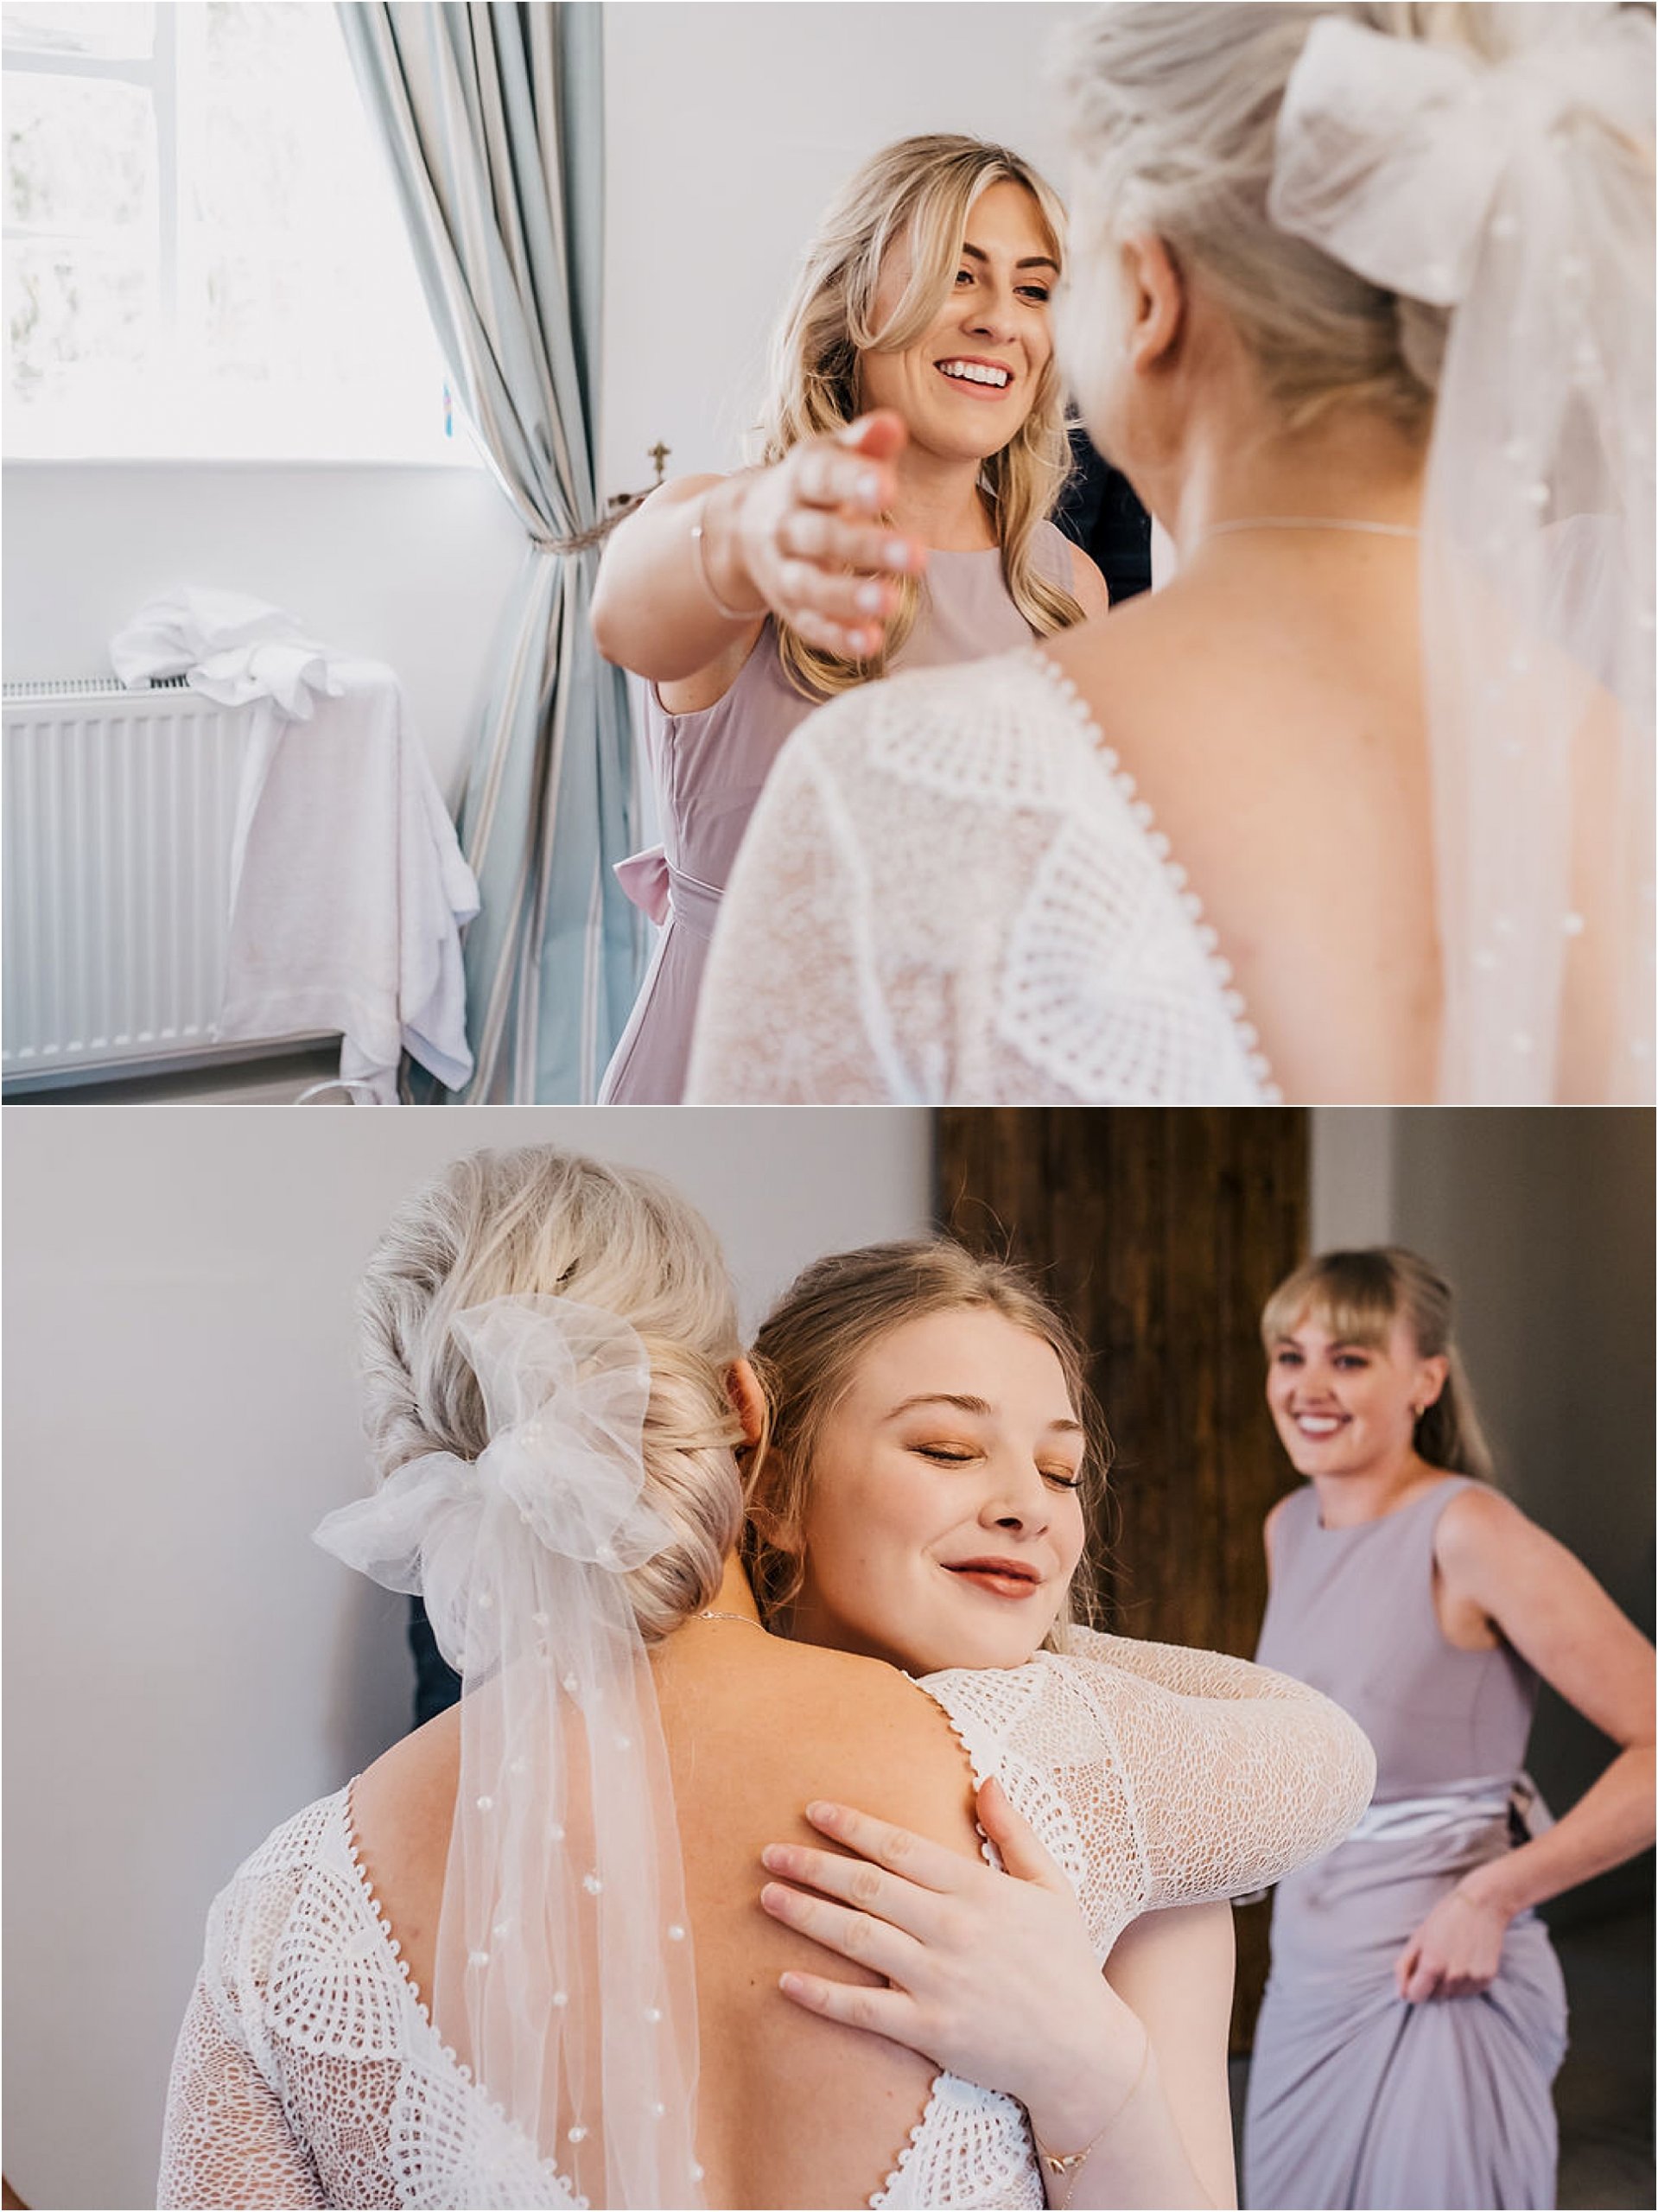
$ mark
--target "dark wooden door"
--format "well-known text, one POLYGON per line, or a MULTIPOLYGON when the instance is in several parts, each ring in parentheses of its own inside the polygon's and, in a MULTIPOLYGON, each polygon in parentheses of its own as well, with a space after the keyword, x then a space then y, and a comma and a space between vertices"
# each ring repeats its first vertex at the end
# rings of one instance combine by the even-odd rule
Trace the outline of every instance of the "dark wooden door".
MULTIPOLYGON (((1003 1252, 1036 1268, 1095 1354, 1091 1378, 1116 1450, 1102 1522, 1092 1547, 1102 1624, 1123 1634, 1251 1655, 1266 1596, 1261 1521, 1289 1478, 1264 1408, 1257 1317, 1267 1294, 1308 1249, 1308 1122, 1300 1109, 948 1109, 938 1115, 935 1207, 939 1225, 975 1249, 1003 1252)), ((1234 2048, 1247 2048, 1266 1967, 1263 1910, 1239 1913, 1240 1967, 1234 2048)))

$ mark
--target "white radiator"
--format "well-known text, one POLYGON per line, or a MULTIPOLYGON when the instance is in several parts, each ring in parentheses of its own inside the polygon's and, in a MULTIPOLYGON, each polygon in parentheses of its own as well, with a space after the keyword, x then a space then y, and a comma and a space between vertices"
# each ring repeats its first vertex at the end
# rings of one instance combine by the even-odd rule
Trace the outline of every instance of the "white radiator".
POLYGON ((252 722, 249 709, 226 709, 175 683, 137 693, 108 682, 6 684, 3 700, 3 1073, 8 1088, 28 1089, 46 1077, 73 1081, 78 1072, 129 1072, 213 1055, 213 1028, 222 997, 229 906, 229 871, 239 779, 252 722))

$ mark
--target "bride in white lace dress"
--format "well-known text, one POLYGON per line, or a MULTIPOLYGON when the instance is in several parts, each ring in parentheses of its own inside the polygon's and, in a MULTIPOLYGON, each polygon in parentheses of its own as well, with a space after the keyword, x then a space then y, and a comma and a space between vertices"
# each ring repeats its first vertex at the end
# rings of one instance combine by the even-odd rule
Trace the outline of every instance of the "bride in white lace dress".
MULTIPOLYGON (((975 1469, 955 1474, 950 1527, 869 1522, 871 1588, 932 1578, 931 1606, 894 1605, 882 1655, 765 1635, 733 1549, 741 1511, 736 1450, 765 1421, 717 1250, 705 1226, 661 1185, 543 1147, 461 1161, 399 1216, 365 1279, 364 1341, 380 1491, 325 1523, 328 1546, 397 1588, 417 1584, 467 1694, 346 1788, 277 1828, 217 1900, 170 2087, 159 2202, 203 2205, 1042 2204, 1039 2135, 1075 2203, 1232 2201, 1223 2061, 1230 1937, 1216 1900, 1297 1865, 1344 1834, 1369 1792, 1369 1747, 1336 1708, 1296 1683, 1218 1656, 1083 1637, 1071 1656, 1036 1655, 1082 1550, 1076 1351, 1045 1308, 1016 1281, 952 1276, 933 1297, 969 1340, 899 1347, 910 1392, 989 1391, 975 1469), (816 1792, 873 1806, 955 1871, 952 1925, 908 1941, 956 1991, 928 1986, 918 2033, 836 2022, 791 1914, 835 1909, 773 1885, 755 1910, 763 1847, 810 1853, 801 1807, 816 1792), (972 1963, 991 1952, 1017 1958, 1026 1995, 987 2013, 972 1963), (1020 1560, 1017 1597, 974 1560, 991 1530, 1020 1560), (978 1820, 1001 1845, 1012 1881, 978 1858, 978 1820)), ((925 1427, 903 1446, 924 1485, 940 1476, 938 1442, 925 1427)))
POLYGON ((1652 26, 1649 11, 1610 7, 1197 6, 1167 1, 1097 10, 1077 29, 1064 79, 1074 152, 1070 294, 1058 302, 1058 353, 1091 435, 1169 531, 1179 563, 1168 587, 1058 637, 966 669, 912 675, 829 704, 797 731, 769 783, 731 881, 709 965, 688 1095, 703 1101, 1258 1102, 1639 1100, 1652 1095, 1652 26))

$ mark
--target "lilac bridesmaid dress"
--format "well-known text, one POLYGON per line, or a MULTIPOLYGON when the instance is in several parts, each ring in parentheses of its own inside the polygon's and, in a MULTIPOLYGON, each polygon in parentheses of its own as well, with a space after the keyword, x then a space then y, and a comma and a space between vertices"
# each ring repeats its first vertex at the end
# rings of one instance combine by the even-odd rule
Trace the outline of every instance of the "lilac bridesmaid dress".
MULTIPOLYGON (((734 684, 716 704, 698 713, 669 715, 650 687, 644 733, 665 842, 619 864, 617 872, 632 901, 664 927, 646 978, 600 1090, 600 1103, 678 1103, 683 1092, 698 995, 720 899, 762 785, 790 734, 817 704, 796 692, 783 671, 770 619, 734 684)), ((896 664, 906 669, 947 665, 1010 651, 1028 642, 1033 634, 1006 589, 998 549, 979 551, 930 551, 922 609, 896 664)), ((1036 562, 1051 579, 1069 589, 1072 575, 1070 543, 1052 524, 1041 524, 1035 541, 1036 562)))
POLYGON ((1542 1922, 1525 1910, 1509 1925, 1496 1979, 1479 1994, 1406 2005, 1394 1986, 1394 1962, 1429 1910, 1468 1872, 1512 1847, 1511 1806, 1529 1793, 1521 1771, 1538 1683, 1534 1671, 1506 1643, 1482 1652, 1452 1646, 1440 1630, 1432 1595, 1434 1534, 1441 1513, 1469 1480, 1452 1476, 1376 1522, 1325 1529, 1312 1485, 1293 1496, 1274 1529, 1273 1585, 1256 1658, 1327 1694, 1363 1727, 1377 1751, 1378 1781, 1371 1807, 1344 1843, 1277 1885, 1272 1925, 1272 1968, 1256 2032, 1244 2122, 1243 2202, 1255 2208, 1531 2208, 1553 2205, 1557 2140, 1550 2087, 1566 2046, 1563 1978, 1542 1922))

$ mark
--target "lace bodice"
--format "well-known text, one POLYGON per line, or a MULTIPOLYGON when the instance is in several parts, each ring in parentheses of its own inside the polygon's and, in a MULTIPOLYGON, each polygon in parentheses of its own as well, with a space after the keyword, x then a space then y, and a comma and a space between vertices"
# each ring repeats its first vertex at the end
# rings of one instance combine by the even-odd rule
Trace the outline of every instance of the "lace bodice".
POLYGON ((689 1096, 700 1102, 1259 1103, 1277 1096, 1213 932, 1131 779, 1108 750, 1069 679, 1035 646, 962 667, 905 675, 846 694, 811 715, 791 740, 768 783, 737 860, 712 949, 692 1058, 689 1096))
MULTIPOLYGON (((211 1910, 204 1960, 173 2063, 157 2203, 163 2206, 569 2207, 575 2201, 557 2173, 468 2080, 422 2012, 353 1850, 348 1791, 338 1792, 285 1822, 245 1864, 211 1910)), ((1236 1659, 1075 1630, 1070 1649, 1007 1671, 946 1672, 920 1684, 950 1719, 978 1778, 994 1774, 1076 1883, 1096 1952, 1102 1961, 1127 1923, 1143 1910, 1223 1897, 1270 1881, 1337 1840, 1369 1801, 1374 1769, 1366 1739, 1339 1709, 1305 1687, 1236 1659)), ((944 2074, 884 2189, 870 2201, 880 2207, 1042 2205, 1044 2191, 1022 2109, 1009 2099, 944 2074)))

